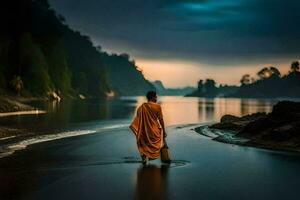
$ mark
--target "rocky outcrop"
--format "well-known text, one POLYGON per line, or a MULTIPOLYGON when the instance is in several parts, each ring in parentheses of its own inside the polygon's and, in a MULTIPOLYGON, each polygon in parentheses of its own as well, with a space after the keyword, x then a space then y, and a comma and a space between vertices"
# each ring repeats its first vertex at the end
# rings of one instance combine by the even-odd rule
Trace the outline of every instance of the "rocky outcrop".
POLYGON ((264 118, 268 115, 265 113, 257 113, 249 115, 248 115, 241 117, 239 117, 231 115, 225 115, 221 118, 220 123, 215 124, 210 126, 210 128, 226 130, 237 131, 237 132, 240 131, 251 122, 263 118, 264 118))
POLYGON ((257 113, 241 117, 237 117, 228 115, 223 116, 220 123, 214 124, 210 128, 230 131, 235 130, 235 137, 241 138, 245 138, 249 140, 246 145, 262 147, 275 149, 292 150, 300 151, 300 102, 283 101, 276 104, 273 108, 272 112, 268 114, 264 113, 257 113))

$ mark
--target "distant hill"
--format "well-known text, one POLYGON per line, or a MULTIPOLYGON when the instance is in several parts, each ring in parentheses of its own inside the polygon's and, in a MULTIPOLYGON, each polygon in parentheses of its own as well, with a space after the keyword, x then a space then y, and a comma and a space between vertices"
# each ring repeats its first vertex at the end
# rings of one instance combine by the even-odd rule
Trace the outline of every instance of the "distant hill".
POLYGON ((156 89, 157 92, 163 94, 161 93, 165 92, 166 89, 161 81, 157 80, 155 81, 152 82, 152 83, 156 89))
POLYGON ((162 82, 158 80, 155 81, 151 83, 155 86, 155 88, 159 95, 163 95, 176 96, 183 96, 190 93, 196 89, 193 87, 174 88, 165 88, 162 82))
POLYGON ((54 92, 63 97, 83 95, 90 97, 104 97, 112 91, 116 94, 123 95, 136 95, 145 94, 147 90, 154 89, 153 85, 145 79, 141 71, 138 70, 133 61, 129 61, 129 56, 119 55, 114 54, 110 55, 103 51, 99 47, 95 47, 89 37, 71 29, 66 23, 63 17, 55 12, 50 6, 47 0, 10 0, 2 4, 0 8, 0 21, 1 25, 0 34, 0 94, 18 94, 24 96, 47 96, 54 92))

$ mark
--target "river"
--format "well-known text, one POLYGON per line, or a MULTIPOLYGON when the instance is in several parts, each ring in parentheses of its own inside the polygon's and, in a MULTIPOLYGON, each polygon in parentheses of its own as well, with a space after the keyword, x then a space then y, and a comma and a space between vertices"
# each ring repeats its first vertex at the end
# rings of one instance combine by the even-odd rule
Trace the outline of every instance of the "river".
POLYGON ((149 165, 142 167, 135 143, 135 139, 128 126, 135 114, 137 107, 145 101, 145 97, 125 97, 105 101, 95 100, 73 100, 47 103, 43 102, 33 102, 32 104, 47 111, 46 114, 3 117, 0 120, 1 125, 28 129, 38 134, 11 146, 12 153, 16 150, 20 150, 11 155, 0 159, 0 199, 284 199, 297 199, 300 194, 298 188, 300 184, 300 158, 298 154, 225 144, 217 142, 196 133, 193 129, 202 124, 216 122, 225 114, 231 114, 239 116, 257 112, 270 112, 273 105, 279 100, 261 99, 190 98, 165 96, 158 99, 162 107, 168 135, 167 141, 170 147, 173 163, 169 166, 161 164, 159 160, 151 161, 149 165))

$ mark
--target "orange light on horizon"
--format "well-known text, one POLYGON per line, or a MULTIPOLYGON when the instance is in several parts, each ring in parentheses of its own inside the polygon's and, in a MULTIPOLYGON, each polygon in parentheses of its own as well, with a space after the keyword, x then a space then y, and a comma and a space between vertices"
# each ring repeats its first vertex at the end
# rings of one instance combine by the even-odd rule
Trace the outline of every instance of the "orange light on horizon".
POLYGON ((214 79, 218 84, 239 85, 241 77, 246 74, 251 74, 249 75, 257 79, 256 73, 264 67, 274 66, 278 68, 282 75, 287 74, 290 68, 290 62, 265 63, 251 64, 235 66, 230 66, 226 67, 222 66, 217 66, 192 62, 181 60, 161 60, 141 59, 137 59, 136 63, 139 69, 141 69, 146 79, 151 80, 149 81, 161 80, 166 87, 171 88, 179 87, 192 86, 196 87, 197 84, 200 79, 208 79, 206 78, 214 79))

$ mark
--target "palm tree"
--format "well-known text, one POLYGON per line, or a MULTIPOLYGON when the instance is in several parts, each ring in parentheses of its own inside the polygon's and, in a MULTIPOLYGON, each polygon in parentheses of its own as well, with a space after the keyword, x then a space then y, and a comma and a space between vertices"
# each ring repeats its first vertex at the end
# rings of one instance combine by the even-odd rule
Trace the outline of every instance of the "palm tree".
POLYGON ((281 76, 281 73, 280 72, 276 67, 270 66, 269 70, 271 71, 273 77, 273 75, 275 75, 279 77, 281 76))
POLYGON ((243 75, 240 81, 241 85, 247 85, 251 83, 251 78, 249 74, 244 74, 246 75, 243 75))
POLYGON ((265 67, 258 72, 257 73, 257 74, 261 81, 262 80, 268 78, 271 74, 270 75, 270 70, 266 67, 265 67))
POLYGON ((20 96, 20 93, 23 88, 24 84, 23 86, 23 82, 20 76, 18 76, 14 75, 14 77, 10 82, 10 83, 15 91, 19 94, 17 95, 20 96))
POLYGON ((291 68, 291 72, 295 72, 299 71, 299 62, 298 61, 294 61, 293 63, 292 61, 291 68))

